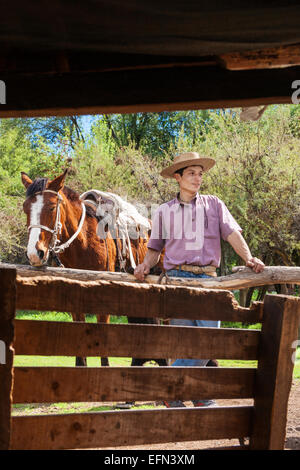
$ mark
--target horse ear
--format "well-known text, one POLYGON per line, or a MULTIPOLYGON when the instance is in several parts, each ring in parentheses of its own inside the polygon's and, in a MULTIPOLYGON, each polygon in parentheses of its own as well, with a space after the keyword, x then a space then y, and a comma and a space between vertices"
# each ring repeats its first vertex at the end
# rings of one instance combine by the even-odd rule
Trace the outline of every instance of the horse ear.
POLYGON ((63 174, 62 174, 51 181, 49 183, 47 187, 49 189, 53 190, 57 192, 63 188, 68 169, 66 169, 63 174))
POLYGON ((30 178, 25 172, 21 172, 21 178, 22 182, 26 189, 32 184, 32 180, 30 178))

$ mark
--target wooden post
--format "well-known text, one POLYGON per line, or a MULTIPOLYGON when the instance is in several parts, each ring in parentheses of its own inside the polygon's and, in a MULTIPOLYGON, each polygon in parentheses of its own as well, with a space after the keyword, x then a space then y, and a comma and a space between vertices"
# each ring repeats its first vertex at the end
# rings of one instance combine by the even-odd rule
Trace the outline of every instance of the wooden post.
POLYGON ((248 289, 239 289, 239 304, 244 307, 246 306, 246 301, 247 297, 248 289))
POLYGON ((264 304, 262 335, 259 351, 257 375, 254 393, 254 414, 253 429, 249 448, 256 450, 280 450, 284 449, 287 415, 288 400, 290 391, 294 364, 292 360, 294 351, 293 347, 297 338, 300 309, 300 299, 281 295, 267 295, 264 304))
POLYGON ((3 347, 1 349, 2 353, 0 359, 0 450, 4 450, 9 448, 10 441, 11 419, 12 388, 13 378, 13 348, 14 330, 13 321, 15 314, 16 290, 16 269, 12 268, 0 268, 0 340, 3 347))

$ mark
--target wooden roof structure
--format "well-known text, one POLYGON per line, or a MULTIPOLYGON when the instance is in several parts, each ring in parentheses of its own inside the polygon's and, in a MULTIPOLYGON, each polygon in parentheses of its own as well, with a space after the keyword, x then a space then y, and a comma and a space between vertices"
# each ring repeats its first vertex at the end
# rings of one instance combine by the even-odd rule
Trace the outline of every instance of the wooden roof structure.
POLYGON ((207 2, 200 0, 93 0, 75 1, 67 0, 37 1, 3 0, 0 21, 0 78, 5 84, 7 104, 0 104, 0 117, 10 117, 150 111, 162 111, 259 105, 275 103, 291 103, 292 83, 300 78, 300 6, 298 1, 231 1, 211 0, 207 2))

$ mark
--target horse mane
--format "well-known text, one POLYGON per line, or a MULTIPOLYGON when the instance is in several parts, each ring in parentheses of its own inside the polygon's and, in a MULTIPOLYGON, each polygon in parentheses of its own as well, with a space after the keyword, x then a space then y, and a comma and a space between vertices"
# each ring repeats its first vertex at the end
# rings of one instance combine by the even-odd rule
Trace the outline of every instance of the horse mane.
POLYGON ((26 193, 26 197, 34 196, 36 193, 42 191, 46 189, 48 178, 36 178, 28 187, 26 193))
MULTIPOLYGON (((37 193, 42 191, 46 189, 48 181, 48 178, 36 178, 33 182, 27 189, 26 193, 26 197, 34 196, 37 193)), ((81 205, 81 202, 78 193, 72 189, 64 185, 63 192, 66 197, 70 202, 77 203, 81 205)), ((96 210, 89 206, 86 206, 86 215, 93 218, 99 219, 96 215, 96 210)))

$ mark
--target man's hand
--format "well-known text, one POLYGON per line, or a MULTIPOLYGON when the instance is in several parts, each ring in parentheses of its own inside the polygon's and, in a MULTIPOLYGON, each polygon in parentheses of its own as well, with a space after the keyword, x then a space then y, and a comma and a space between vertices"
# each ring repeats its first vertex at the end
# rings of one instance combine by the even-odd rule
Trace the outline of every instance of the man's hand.
POLYGON ((254 272, 259 273, 263 271, 265 266, 263 262, 259 259, 255 257, 253 257, 248 260, 247 259, 246 266, 247 266, 252 268, 254 272))
POLYGON ((139 280, 142 281, 144 280, 146 275, 149 274, 150 270, 150 266, 146 263, 144 262, 140 264, 135 268, 134 273, 135 277, 139 280))
POLYGON ((146 275, 149 274, 151 268, 155 266, 158 262, 160 257, 160 252, 152 249, 148 248, 144 259, 142 263, 137 266, 134 271, 134 275, 138 280, 142 281, 144 280, 146 275))

